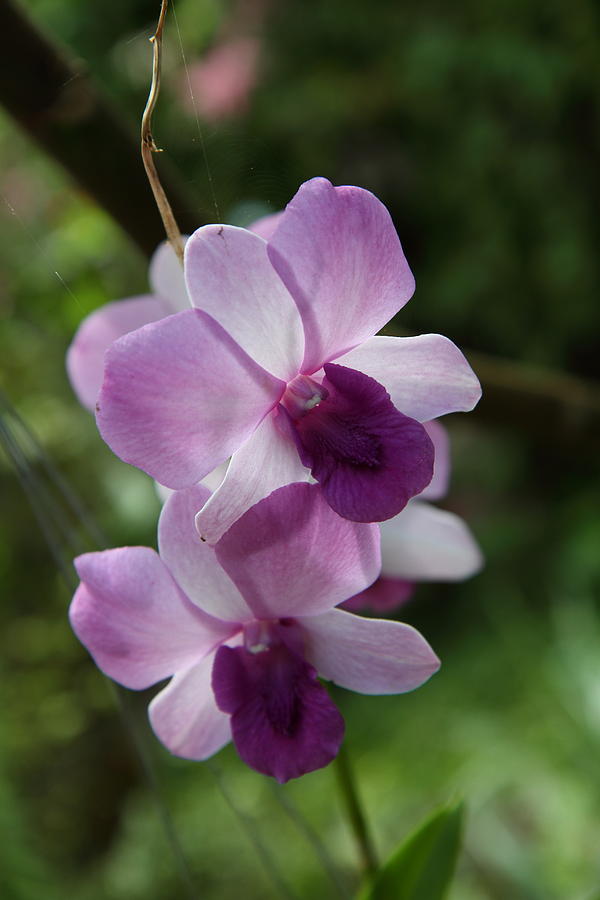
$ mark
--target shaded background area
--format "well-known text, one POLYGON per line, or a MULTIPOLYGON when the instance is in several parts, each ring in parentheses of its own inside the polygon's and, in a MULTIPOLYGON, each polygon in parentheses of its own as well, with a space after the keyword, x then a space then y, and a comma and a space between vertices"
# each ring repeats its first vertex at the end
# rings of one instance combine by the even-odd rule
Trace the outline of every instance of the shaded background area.
MULTIPOLYGON (((396 325, 409 332, 441 331, 464 347, 585 377, 598 376, 598 197, 600 13, 594 2, 391 3, 348 0, 229 3, 178 0, 175 11, 188 65, 186 74, 174 21, 170 21, 165 48, 165 81, 155 122, 155 136, 181 177, 200 221, 217 218, 241 224, 282 207, 303 180, 316 174, 373 189, 391 210, 419 287, 396 325), (224 99, 207 86, 233 82, 224 99), (199 113, 191 109, 190 82, 199 113)), ((533 436, 519 417, 494 428, 475 413, 450 420, 455 466, 453 487, 445 505, 467 519, 485 550, 487 569, 465 585, 422 587, 402 616, 425 632, 444 662, 442 672, 425 688, 401 698, 365 698, 338 692, 357 774, 378 845, 384 855, 432 805, 463 794, 470 810, 466 846, 451 900, 594 900, 600 890, 600 663, 598 475, 595 450, 548 422, 546 434, 533 436)), ((27 900, 71 894, 88 900, 183 897, 161 824, 112 694, 66 625, 66 590, 8 459, 0 458, 2 500, 0 662, 0 885, 3 897, 27 900)), ((0 350, 3 387, 60 472, 69 479, 113 544, 154 542, 158 504, 147 478, 114 459, 73 397, 64 374, 64 351, 82 316, 103 302, 146 291, 146 263, 116 226, 4 117, 0 117, 0 350)), ((353 849, 328 769, 277 790, 244 767, 229 748, 216 759, 226 791, 249 817, 299 897, 336 895, 318 859, 281 804, 292 800, 312 823, 350 886, 353 882, 353 849)), ((148 740, 162 786, 202 897, 278 897, 211 769, 173 759, 148 740)), ((135 125, 146 97, 156 1, 123 0, 96 7, 71 0, 28 0, 32 17, 84 59, 98 84, 135 125)), ((138 697, 127 714, 143 728, 145 697, 138 697)), ((48 482, 36 450, 33 471, 48 482)), ((48 513, 37 484, 38 509, 48 513)))

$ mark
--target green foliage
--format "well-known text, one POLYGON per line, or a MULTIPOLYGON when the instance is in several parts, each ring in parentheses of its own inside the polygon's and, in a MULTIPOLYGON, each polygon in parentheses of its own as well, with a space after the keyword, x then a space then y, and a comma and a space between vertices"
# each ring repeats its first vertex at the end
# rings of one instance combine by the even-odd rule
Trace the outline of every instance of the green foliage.
POLYGON ((401 845, 383 865, 369 885, 360 893, 359 900, 443 900, 447 895, 454 872, 461 844, 463 808, 461 803, 436 810, 409 835, 401 845))

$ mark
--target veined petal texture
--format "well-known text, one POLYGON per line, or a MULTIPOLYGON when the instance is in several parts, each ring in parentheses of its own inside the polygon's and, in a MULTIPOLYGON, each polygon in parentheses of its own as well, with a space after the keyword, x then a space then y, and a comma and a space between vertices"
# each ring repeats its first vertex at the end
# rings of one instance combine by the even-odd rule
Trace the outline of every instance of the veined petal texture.
POLYGON ((339 358, 336 363, 364 372, 385 386, 395 406, 406 415, 423 422, 452 412, 471 411, 481 397, 481 388, 478 380, 459 348, 446 337, 435 333, 405 338, 381 336, 374 337, 339 358))
POLYGON ((210 314, 253 359, 269 372, 286 381, 298 374, 304 352, 304 338, 301 319, 293 299, 271 264, 267 255, 267 245, 263 238, 245 229, 226 225, 207 225, 195 232, 187 243, 185 255, 185 275, 189 293, 194 306, 210 314))
POLYGON ((278 401, 285 386, 254 362, 214 319, 202 311, 195 309, 176 314, 125 336, 113 344, 106 354, 105 376, 97 408, 97 423, 102 436, 114 452, 124 460, 144 470, 165 486, 178 489, 193 485, 234 452, 251 434, 264 416, 278 401))
POLYGON ((268 247, 269 258, 297 303, 303 321, 306 343, 302 372, 309 374, 376 333, 410 298, 414 290, 414 280, 387 209, 374 195, 365 190, 353 186, 334 187, 324 178, 315 178, 302 185, 287 207, 268 247))
POLYGON ((75 563, 81 582, 70 607, 70 622, 77 636, 87 648, 102 671, 125 686, 136 689, 144 688, 200 661, 213 646, 234 631, 231 626, 213 619, 194 606, 182 593, 156 552, 146 547, 128 547, 81 555, 75 563))
POLYGON ((210 491, 201 484, 188 489, 176 492, 169 497, 164 506, 159 520, 158 537, 160 556, 177 582, 193 603, 206 612, 222 620, 242 623, 254 617, 236 586, 223 569, 216 557, 214 549, 200 539, 194 523, 195 515, 210 496, 210 491))
POLYGON ((306 657, 316 668, 319 674, 341 686, 365 694, 388 694, 405 692, 421 686, 439 667, 439 660, 425 639, 412 626, 389 620, 369 619, 341 610, 332 611, 302 621, 302 626, 307 634, 306 657))
POLYGON ((321 612, 336 605, 366 587, 377 577, 380 567, 378 526, 356 523, 340 518, 327 503, 317 485, 291 484, 278 490, 246 512, 229 530, 215 547, 218 559, 240 590, 246 601, 259 618, 301 617, 321 612))

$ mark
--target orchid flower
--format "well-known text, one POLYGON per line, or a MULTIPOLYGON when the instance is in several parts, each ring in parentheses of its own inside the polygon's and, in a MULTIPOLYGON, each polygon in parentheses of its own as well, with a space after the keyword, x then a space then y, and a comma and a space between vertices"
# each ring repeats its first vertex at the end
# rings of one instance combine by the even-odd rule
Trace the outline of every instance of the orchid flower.
POLYGON ((418 582, 427 581, 453 582, 463 580, 477 573, 483 564, 481 550, 465 522, 454 513, 434 507, 429 501, 439 500, 447 493, 450 473, 450 452, 447 432, 438 422, 429 422, 425 426, 435 447, 434 475, 430 483, 421 494, 411 500, 399 515, 380 524, 382 564, 381 575, 372 585, 343 604, 343 608, 355 612, 368 610, 377 613, 390 613, 410 599, 418 582))
MULTIPOLYGON (((67 352, 66 365, 70 381, 80 403, 91 411, 95 410, 96 401, 102 384, 105 352, 112 343, 120 337, 145 325, 189 308, 191 304, 187 291, 181 265, 170 245, 164 241, 153 254, 149 268, 149 281, 152 293, 110 302, 95 310, 82 321, 67 352)), ((280 218, 280 212, 262 217, 247 228, 266 239, 274 232, 280 218)))
POLYGON ((173 754, 194 760, 207 759, 232 739, 246 764, 283 782, 328 764, 338 752, 344 732, 343 720, 317 676, 366 694, 399 693, 417 688, 436 671, 440 663, 424 638, 412 627, 396 622, 362 618, 332 607, 368 585, 380 571, 378 527, 344 520, 331 511, 317 485, 293 484, 279 489, 244 514, 214 548, 200 541, 194 527, 194 513, 210 494, 202 484, 172 495, 163 508, 159 524, 159 554, 147 547, 130 547, 85 554, 75 561, 81 581, 70 607, 71 626, 103 672, 129 688, 142 689, 173 675, 171 682, 150 702, 149 717, 156 735, 173 754))
POLYGON ((195 308, 150 324, 117 340, 106 353, 105 375, 96 413, 100 432, 115 453, 169 487, 179 489, 196 483, 226 458, 232 456, 225 479, 196 519, 200 535, 213 544, 247 508, 280 486, 314 477, 334 511, 354 521, 373 522, 393 517, 430 482, 433 469, 433 445, 421 423, 449 412, 471 409, 480 397, 480 385, 461 352, 448 338, 433 334, 410 338, 372 337, 411 297, 415 285, 387 209, 369 192, 355 187, 334 187, 322 177, 305 183, 288 206, 269 241, 242 229, 224 225, 201 227, 187 242, 184 267, 187 289, 195 308))

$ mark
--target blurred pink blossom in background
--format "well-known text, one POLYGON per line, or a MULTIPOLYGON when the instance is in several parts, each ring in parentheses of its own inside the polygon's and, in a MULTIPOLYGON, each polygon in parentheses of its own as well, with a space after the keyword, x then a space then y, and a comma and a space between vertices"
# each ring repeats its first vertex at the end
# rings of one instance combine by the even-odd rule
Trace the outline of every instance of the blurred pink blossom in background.
POLYGON ((185 106, 192 113, 196 112, 207 120, 216 121, 243 113, 247 110, 251 95, 257 83, 260 53, 260 43, 258 39, 247 36, 238 36, 220 43, 207 52, 203 59, 189 66, 186 73, 182 73, 179 86, 179 91, 185 106))

